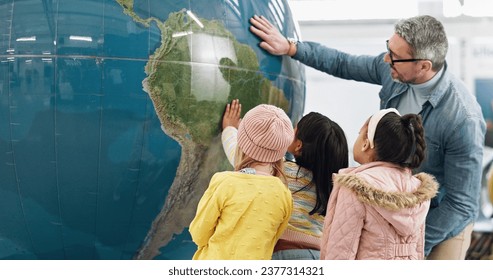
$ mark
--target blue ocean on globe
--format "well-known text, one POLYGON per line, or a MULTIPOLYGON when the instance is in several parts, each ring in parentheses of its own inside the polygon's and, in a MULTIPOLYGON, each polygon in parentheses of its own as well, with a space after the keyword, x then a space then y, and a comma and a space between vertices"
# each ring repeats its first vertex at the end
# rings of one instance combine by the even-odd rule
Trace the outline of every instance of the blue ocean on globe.
POLYGON ((0 0, 0 259, 60 260, 97 259, 191 259, 196 249, 187 228, 195 213, 197 204, 214 172, 230 169, 220 144, 220 123, 225 104, 238 97, 245 111, 260 103, 274 104, 284 109, 295 123, 302 117, 305 101, 305 70, 301 64, 288 58, 269 55, 258 46, 260 40, 249 31, 249 18, 256 14, 266 16, 286 37, 301 38, 286 0, 247 1, 229 0, 201 0, 179 1, 145 0, 0 0))

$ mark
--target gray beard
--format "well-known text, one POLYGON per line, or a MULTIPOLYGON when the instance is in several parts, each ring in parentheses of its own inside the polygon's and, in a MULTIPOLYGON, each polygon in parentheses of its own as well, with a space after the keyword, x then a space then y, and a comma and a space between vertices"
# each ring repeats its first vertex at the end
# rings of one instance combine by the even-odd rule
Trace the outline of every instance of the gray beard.
POLYGON ((404 84, 406 83, 404 83, 400 80, 396 78, 393 78, 393 81, 397 83, 404 84))
POLYGON ((415 80, 411 81, 403 81, 397 78, 392 78, 394 82, 396 82, 402 84, 415 84, 415 80))

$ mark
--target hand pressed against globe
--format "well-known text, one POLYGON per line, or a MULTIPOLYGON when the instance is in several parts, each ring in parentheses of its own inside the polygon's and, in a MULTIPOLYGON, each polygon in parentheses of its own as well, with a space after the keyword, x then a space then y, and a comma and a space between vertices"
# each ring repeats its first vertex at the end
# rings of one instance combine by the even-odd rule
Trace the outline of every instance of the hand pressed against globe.
POLYGON ((249 30, 263 41, 258 45, 262 48, 274 55, 287 55, 290 49, 290 44, 288 40, 280 33, 278 29, 271 24, 265 17, 256 15, 249 19, 252 25, 249 30))
POLYGON ((240 115, 241 117, 241 104, 240 104, 238 99, 234 99, 231 103, 230 105, 229 102, 226 106, 225 112, 223 116, 222 124, 222 128, 224 129, 228 126, 232 126, 238 129, 238 128, 241 121, 240 115))

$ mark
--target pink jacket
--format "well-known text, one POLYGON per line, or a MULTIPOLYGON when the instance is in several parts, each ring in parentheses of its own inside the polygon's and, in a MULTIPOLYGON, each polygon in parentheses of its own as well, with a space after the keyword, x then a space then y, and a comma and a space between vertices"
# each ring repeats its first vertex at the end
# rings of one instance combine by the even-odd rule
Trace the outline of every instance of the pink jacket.
POLYGON ((425 220, 430 204, 430 199, 437 194, 438 185, 433 176, 423 173, 413 176, 410 169, 383 162, 373 162, 354 168, 347 168, 334 175, 334 187, 329 199, 327 214, 325 218, 321 246, 321 259, 378 259, 382 260, 393 259, 424 259, 424 238, 425 220))

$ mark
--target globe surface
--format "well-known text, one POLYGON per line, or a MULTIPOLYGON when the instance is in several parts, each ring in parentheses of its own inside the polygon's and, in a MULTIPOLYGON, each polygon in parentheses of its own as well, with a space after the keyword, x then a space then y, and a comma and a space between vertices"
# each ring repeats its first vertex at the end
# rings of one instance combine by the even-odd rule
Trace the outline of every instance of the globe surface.
POLYGON ((197 248, 188 234, 188 226, 195 213, 197 204, 213 173, 232 168, 227 164, 220 142, 220 123, 225 104, 238 97, 245 111, 260 103, 274 104, 284 109, 296 124, 303 114, 305 96, 305 73, 302 65, 288 58, 271 56, 258 47, 259 40, 249 30, 249 18, 255 14, 265 16, 288 37, 299 38, 299 33, 286 1, 254 1, 72 0, 0 0, 0 163, 0 259, 190 259, 197 248))

